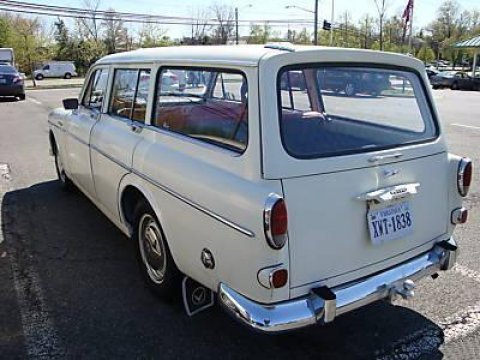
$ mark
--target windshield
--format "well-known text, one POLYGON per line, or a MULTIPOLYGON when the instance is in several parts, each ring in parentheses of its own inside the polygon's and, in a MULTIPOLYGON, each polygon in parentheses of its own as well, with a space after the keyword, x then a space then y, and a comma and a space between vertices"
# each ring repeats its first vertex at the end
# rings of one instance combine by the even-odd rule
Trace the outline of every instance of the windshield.
POLYGON ((317 66, 318 67, 288 68, 280 72, 278 84, 281 133, 284 146, 290 155, 300 158, 313 158, 385 149, 403 145, 427 141, 436 138, 437 130, 418 76, 412 72, 396 70, 373 68, 317 66))
POLYGON ((12 74, 16 73, 16 69, 11 66, 5 65, 0 65, 0 73, 5 73, 12 74))

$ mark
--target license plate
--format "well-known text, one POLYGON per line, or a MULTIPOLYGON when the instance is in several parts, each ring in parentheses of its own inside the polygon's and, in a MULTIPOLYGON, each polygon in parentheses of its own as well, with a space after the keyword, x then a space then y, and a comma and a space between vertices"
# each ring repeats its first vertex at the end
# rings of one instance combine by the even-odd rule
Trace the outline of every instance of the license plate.
POLYGON ((371 210, 367 213, 367 218, 371 241, 376 245, 410 235, 413 231, 414 219, 408 200, 400 203, 379 209, 371 210))

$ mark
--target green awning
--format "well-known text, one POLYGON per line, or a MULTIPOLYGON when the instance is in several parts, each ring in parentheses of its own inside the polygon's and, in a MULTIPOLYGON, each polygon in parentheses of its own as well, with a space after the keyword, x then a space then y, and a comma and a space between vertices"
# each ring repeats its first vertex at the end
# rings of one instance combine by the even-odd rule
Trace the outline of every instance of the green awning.
POLYGON ((470 39, 459 42, 458 42, 452 46, 455 48, 480 48, 480 35, 470 39))

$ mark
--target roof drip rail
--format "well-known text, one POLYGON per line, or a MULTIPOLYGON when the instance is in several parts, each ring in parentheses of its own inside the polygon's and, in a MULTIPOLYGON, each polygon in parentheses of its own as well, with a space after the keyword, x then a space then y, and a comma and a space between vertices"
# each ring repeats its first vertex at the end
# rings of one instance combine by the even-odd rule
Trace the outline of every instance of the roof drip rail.
POLYGON ((271 43, 267 43, 264 47, 264 48, 271 49, 286 51, 291 52, 295 52, 295 48, 293 44, 289 42, 273 42, 271 43))

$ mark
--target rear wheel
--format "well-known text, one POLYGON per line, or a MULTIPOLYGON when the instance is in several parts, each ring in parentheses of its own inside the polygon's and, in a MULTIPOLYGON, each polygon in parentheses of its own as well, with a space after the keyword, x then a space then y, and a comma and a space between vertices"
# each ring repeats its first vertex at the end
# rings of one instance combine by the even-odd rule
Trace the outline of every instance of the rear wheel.
POLYGON ((70 73, 66 73, 64 76, 65 79, 71 79, 71 77, 72 77, 70 73))
POLYGON ((35 77, 36 80, 43 80, 44 78, 45 77, 41 74, 37 74, 35 77))
POLYGON ((132 238, 137 245, 137 257, 141 273, 149 289, 156 295, 164 299, 173 299, 180 295, 180 286, 181 274, 175 264, 170 252, 165 236, 158 220, 152 208, 144 201, 140 201, 136 208, 134 219, 134 229, 132 238))
POLYGON ((25 94, 21 94, 17 96, 18 99, 22 101, 25 100, 26 97, 25 94))
POLYGON ((457 82, 453 82, 451 86, 451 90, 457 90, 459 89, 458 84, 457 82))

